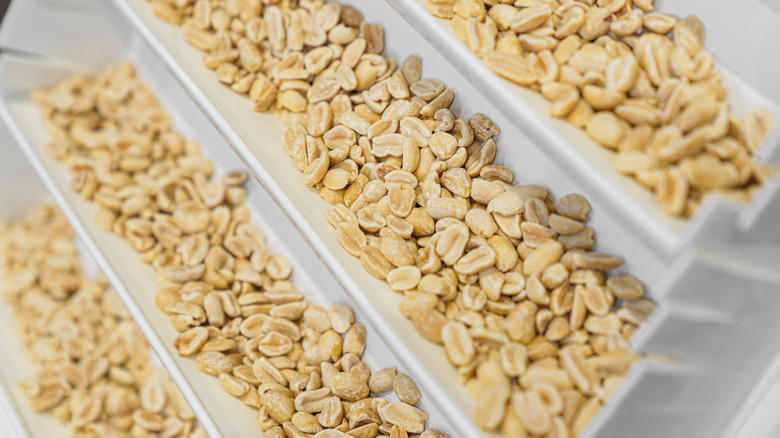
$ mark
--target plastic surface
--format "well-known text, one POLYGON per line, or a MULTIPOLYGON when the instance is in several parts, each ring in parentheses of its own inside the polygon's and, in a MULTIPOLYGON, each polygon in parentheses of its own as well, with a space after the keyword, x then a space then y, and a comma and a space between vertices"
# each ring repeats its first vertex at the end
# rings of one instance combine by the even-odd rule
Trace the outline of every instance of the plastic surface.
MULTIPOLYGON (((745 248, 741 255, 758 264, 766 261, 762 251, 770 251, 780 261, 780 241, 773 239, 767 240, 763 234, 772 228, 736 229, 740 214, 753 208, 749 206, 741 209, 721 199, 713 199, 689 222, 666 215, 658 206, 652 194, 631 178, 619 174, 612 166, 614 154, 590 140, 586 133, 563 120, 553 119, 547 115, 549 104, 539 93, 513 84, 496 76, 452 34, 451 21, 436 18, 425 10, 426 0, 386 0, 427 40, 443 54, 455 69, 474 83, 521 129, 533 140, 544 148, 551 158, 581 183, 585 192, 603 198, 611 212, 622 219, 627 226, 642 236, 645 244, 662 254, 670 257, 691 243, 720 251, 731 249, 728 238, 737 233, 745 248), (710 220, 718 226, 719 234, 711 233, 710 220)), ((724 84, 730 92, 729 100, 738 114, 753 106, 764 107, 780 121, 780 84, 776 79, 780 73, 780 58, 770 50, 757 49, 780 37, 780 16, 756 0, 740 1, 739 14, 723 13, 733 9, 733 4, 724 0, 657 0, 656 10, 683 16, 695 14, 701 17, 707 31, 706 47, 715 55, 724 77, 724 84)), ((780 129, 776 129, 758 153, 758 157, 780 165, 780 129)), ((773 193, 770 203, 780 206, 780 194, 773 193)))

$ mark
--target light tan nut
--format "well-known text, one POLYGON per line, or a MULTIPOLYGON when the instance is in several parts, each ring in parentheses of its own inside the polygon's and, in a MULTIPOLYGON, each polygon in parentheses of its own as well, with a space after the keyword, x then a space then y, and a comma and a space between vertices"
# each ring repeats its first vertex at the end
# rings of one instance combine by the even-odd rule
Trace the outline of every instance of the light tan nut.
POLYGON ((498 226, 493 218, 486 210, 480 209, 470 209, 466 215, 465 221, 470 230, 473 234, 488 238, 494 235, 498 231, 498 226))
POLYGON ((556 241, 551 241, 536 248, 525 258, 523 266, 523 271, 525 275, 531 275, 535 273, 543 271, 544 269, 560 260, 564 250, 563 245, 556 241))
POLYGON ((346 401, 357 401, 366 398, 369 394, 369 389, 367 384, 359 379, 357 376, 347 372, 342 372, 334 375, 331 381, 330 387, 334 395, 346 401))
POLYGON ((639 359, 639 355, 623 350, 614 350, 596 358, 595 365, 598 372, 619 375, 625 375, 633 365, 639 359))
POLYGON ((236 397, 240 397, 250 391, 250 384, 233 376, 229 374, 224 373, 219 375, 219 380, 220 384, 225 391, 232 395, 236 397))
POLYGON ((594 315, 603 316, 608 313, 612 306, 612 301, 614 300, 609 293, 603 286, 596 284, 587 284, 583 286, 581 285, 576 286, 582 289, 582 298, 587 309, 594 315))
POLYGON ((632 53, 628 53, 611 61, 605 73, 606 87, 624 93, 629 92, 633 87, 639 72, 639 67, 638 62, 632 53))
POLYGON ((572 432, 575 436, 582 431, 596 414, 601 407, 601 403, 599 399, 594 397, 585 402, 578 412, 571 426, 572 432))
POLYGON ((532 63, 520 55, 511 54, 506 52, 494 51, 484 56, 483 60, 492 71, 502 77, 517 84, 526 86, 535 84, 538 80, 538 75, 532 63))
POLYGON ((343 340, 341 335, 333 330, 329 330, 321 335, 318 341, 318 353, 320 358, 325 361, 336 362, 341 357, 343 340))
POLYGON ((662 209, 671 215, 678 216, 684 213, 688 202, 689 186, 688 182, 680 169, 674 168, 661 173, 657 184, 656 197, 662 209))
POLYGON ((624 263, 623 259, 619 257, 611 255, 586 252, 578 252, 572 255, 572 259, 574 266, 581 269, 589 269, 605 271, 619 267, 624 263))
POLYGON ((325 403, 318 417, 318 421, 323 427, 332 428, 339 425, 344 415, 344 410, 341 401, 338 397, 330 397, 325 403))
POLYGON ((601 111, 593 115, 589 120, 587 124, 586 131, 591 138, 603 146, 613 149, 617 147, 623 139, 627 133, 627 126, 611 112, 601 111))
POLYGON ((204 230, 208 225, 210 221, 210 217, 209 210, 202 204, 197 203, 193 201, 186 201, 177 206, 173 213, 173 217, 179 229, 186 233, 196 233, 204 230))
POLYGON ((420 433, 424 431, 425 426, 428 416, 425 412, 405 403, 390 403, 379 409, 379 414, 384 421, 404 428, 407 432, 414 433, 420 433))
POLYGON ((343 334, 347 332, 354 322, 354 314, 351 308, 343 304, 338 303, 331 305, 328 311, 328 315, 331 325, 336 332, 343 334))
POLYGON ((552 229, 533 222, 523 222, 521 228, 524 243, 528 246, 534 248, 543 245, 543 244, 555 239, 557 233, 552 229))
POLYGON ((397 291, 410 290, 415 288, 421 279, 421 273, 419 268, 415 266, 405 266, 403 267, 397 268, 391 271, 387 275, 387 281, 391 288, 397 291))
POLYGON ((323 387, 315 390, 309 390, 302 392, 295 397, 294 404, 294 410, 297 411, 311 413, 316 413, 321 412, 328 402, 331 397, 331 389, 327 387, 323 387))
POLYGON ((371 392, 375 394, 383 394, 393 390, 393 383, 397 373, 395 368, 387 368, 373 373, 369 380, 369 387, 371 392))
POLYGON ((495 430, 502 422, 506 414, 506 408, 511 392, 508 386, 495 386, 484 390, 477 403, 477 407, 474 416, 475 423, 483 430, 495 430))
POLYGON ((436 253, 440 256, 442 261, 448 265, 455 265, 461 257, 468 241, 469 235, 469 229, 461 222, 456 222, 444 231, 441 235, 436 245, 436 253))
POLYGON ((486 245, 467 253, 457 261, 453 267, 457 273, 465 275, 472 275, 477 274, 494 265, 496 260, 496 253, 490 246, 486 245))
POLYGON ((297 412, 292 416, 291 421, 295 428, 304 433, 314 434, 323 430, 316 417, 309 413, 297 412))
POLYGON ((434 155, 440 159, 445 160, 451 158, 455 153, 458 147, 456 138, 450 134, 443 132, 434 132, 429 139, 429 146, 434 155))
POLYGON ((361 251, 366 245, 366 238, 364 233, 356 223, 349 223, 346 222, 338 224, 337 230, 337 237, 339 242, 346 251, 350 254, 357 257, 361 255, 361 251))
POLYGON ((413 187, 406 185, 395 185, 388 190, 388 206, 390 210, 394 215, 402 218, 408 216, 414 206, 415 196, 413 187))
POLYGON ((549 225, 552 230, 559 234, 566 235, 570 235, 581 231, 585 228, 583 223, 557 214, 553 214, 549 216, 549 225))
POLYGON ((479 113, 475 113, 470 117, 468 122, 472 129, 475 137, 479 142, 483 143, 491 138, 500 134, 500 129, 490 118, 483 114, 479 113))
POLYGON ((447 318, 439 311, 432 309, 424 309, 411 315, 412 323, 419 334, 429 341, 438 344, 442 343, 441 335, 443 326, 448 322, 447 318))
POLYGON ((502 368, 505 374, 510 377, 519 377, 524 374, 527 366, 528 358, 528 354, 527 349, 524 345, 516 343, 507 343, 501 347, 499 351, 502 368))
POLYGON ((389 262, 379 247, 372 245, 368 245, 362 249, 360 259, 365 269, 372 275, 380 279, 385 280, 390 271, 396 268, 396 266, 389 262))
POLYGON ((536 336, 536 330, 534 322, 534 317, 538 308, 533 302, 527 301, 517 305, 506 317, 505 326, 507 334, 511 340, 525 344, 529 344, 536 336))
POLYGON ((436 79, 422 79, 411 83, 410 90, 414 95, 419 97, 426 101, 430 101, 432 100, 444 91, 444 85, 436 79))
POLYGON ((578 221, 583 221, 587 220, 588 215, 591 209, 590 205, 583 196, 576 194, 570 194, 558 199, 555 203, 555 207, 556 213, 578 221))
POLYGON ((206 352, 203 352, 198 355, 196 359, 196 365, 198 370, 202 372, 213 376, 217 376, 223 373, 230 373, 233 369, 235 365, 231 359, 222 353, 215 351, 210 351, 206 352))
POLYGON ((410 405, 415 405, 419 400, 421 395, 419 390, 413 380, 408 375, 398 373, 394 378, 392 386, 395 393, 401 401, 410 405))
POLYGON ((645 295, 645 287, 635 276, 628 274, 622 274, 608 278, 606 285, 612 294, 618 298, 629 300, 635 300, 641 298, 645 295))
POLYGON ((179 334, 174 342, 174 345, 178 353, 182 356, 189 356, 198 352, 208 339, 209 335, 207 329, 202 327, 195 327, 179 334))
POLYGON ((295 412, 295 404, 292 398, 284 394, 269 389, 260 394, 263 406, 274 420, 279 423, 283 423, 290 420, 295 412))
POLYGON ((167 401, 167 397, 162 386, 147 384, 140 389, 140 397, 141 407, 145 410, 152 413, 161 413, 165 407, 167 401))
POLYGON ((551 8, 545 4, 536 4, 532 6, 521 10, 513 18, 509 26, 511 30, 519 34, 525 33, 534 30, 548 20, 552 14, 551 8))
POLYGON ((344 354, 353 354, 359 357, 363 354, 366 344, 366 329, 361 323, 354 323, 345 334, 343 344, 343 350, 344 354))
POLYGON ((579 351, 576 346, 567 346, 560 350, 559 354, 561 365, 577 388, 586 394, 592 393, 596 388, 598 384, 598 376, 595 369, 592 364, 586 360, 579 351))
POLYGON ((533 391, 524 391, 516 390, 512 396, 511 404, 515 414, 527 431, 535 435, 544 435, 551 431, 552 425, 552 420, 549 412, 545 406, 543 401, 537 392, 533 391))
POLYGON ((289 278, 292 272, 292 265, 288 259, 282 255, 274 254, 269 259, 266 267, 266 271, 271 278, 275 280, 283 280, 289 278))
POLYGON ((526 281, 526 288, 525 286, 526 293, 529 299, 536 304, 543 305, 548 305, 550 302, 550 297, 548 291, 539 276, 539 271, 530 276, 526 281))
MULTIPOLYGON (((326 429, 321 431, 314 435, 314 438, 354 438, 350 435, 337 429, 326 429)), ((290 436, 289 434, 285 436, 290 436)))
POLYGON ((491 213, 499 214, 505 216, 510 216, 524 212, 525 204, 528 199, 517 187, 505 191, 491 200, 488 204, 487 211, 491 213))

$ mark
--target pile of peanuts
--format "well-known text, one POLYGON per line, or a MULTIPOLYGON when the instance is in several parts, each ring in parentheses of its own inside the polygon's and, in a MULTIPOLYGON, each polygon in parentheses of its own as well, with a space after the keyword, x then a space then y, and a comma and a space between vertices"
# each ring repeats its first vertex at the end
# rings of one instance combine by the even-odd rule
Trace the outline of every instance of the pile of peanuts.
POLYGON ((27 379, 20 384, 22 392, 31 399, 31 407, 34 412, 49 412, 68 427, 72 437, 143 437, 153 435, 163 437, 207 437, 191 410, 164 370, 150 365, 148 344, 117 296, 108 286, 104 279, 90 280, 83 276, 72 231, 58 209, 42 205, 23 218, 0 227, 0 255, 2 259, 2 297, 12 305, 18 331, 26 351, 37 367, 37 377, 27 379))
POLYGON ((657 201, 664 211, 673 216, 692 216, 710 193, 717 193, 739 202, 748 202, 767 178, 778 175, 778 170, 770 165, 756 163, 754 153, 774 128, 774 117, 763 109, 751 109, 741 118, 732 112, 726 102, 728 92, 722 85, 721 73, 715 69, 713 55, 703 49, 704 27, 694 15, 681 19, 671 15, 654 12, 654 0, 600 0, 578 1, 548 0, 497 1, 492 0, 427 0, 427 10, 437 17, 450 19, 454 33, 498 75, 516 84, 538 91, 551 103, 549 115, 561 118, 582 129, 600 145, 616 152, 615 167, 621 173, 632 176, 645 187, 655 192, 657 201))
POLYGON ((67 163, 73 175, 73 189, 98 204, 97 225, 126 239, 156 271, 159 287, 155 305, 168 315, 178 335, 174 344, 180 356, 194 356, 197 370, 216 377, 225 391, 258 411, 257 421, 266 438, 298 437, 335 438, 372 438, 381 434, 399 438, 409 434, 423 438, 445 438, 447 434, 425 428, 428 415, 416 406, 422 394, 410 377, 391 368, 373 373, 361 358, 366 345, 366 328, 356 321, 351 307, 336 303, 327 308, 309 303, 291 282, 292 264, 283 256, 269 252, 263 231, 252 225, 248 207, 244 204, 246 173, 230 173, 218 181, 212 180, 213 163, 201 154, 197 142, 183 139, 171 128, 171 120, 129 64, 106 68, 95 77, 75 76, 35 95, 54 139, 50 148, 56 158, 67 163), (392 402, 377 395, 393 392, 400 401, 392 402))
POLYGON ((345 250, 359 258, 368 272, 404 295, 399 310, 425 339, 442 346, 477 405, 474 420, 479 427, 508 436, 570 436, 580 433, 639 356, 627 351, 629 338, 655 308, 640 280, 628 274, 610 276, 607 272, 624 264, 620 257, 592 252, 595 231, 586 225, 591 205, 576 193, 556 199, 545 188, 534 185, 515 185, 512 171, 494 162, 500 128, 482 113, 463 120, 448 110, 456 95, 437 79, 421 79, 421 58, 412 55, 399 66, 394 59, 383 57, 383 29, 365 22, 356 8, 323 1, 198 0, 181 2, 151 1, 158 17, 184 27, 185 40, 206 53, 203 60, 230 89, 255 101, 257 111, 273 111, 289 124, 283 142, 305 180, 332 208, 327 216, 345 250))

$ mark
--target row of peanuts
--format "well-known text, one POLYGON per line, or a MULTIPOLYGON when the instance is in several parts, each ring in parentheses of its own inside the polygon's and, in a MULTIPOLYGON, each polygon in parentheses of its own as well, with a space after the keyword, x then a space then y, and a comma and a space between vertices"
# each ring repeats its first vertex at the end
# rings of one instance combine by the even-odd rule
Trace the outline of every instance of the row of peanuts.
POLYGON ((655 11, 654 0, 592 0, 586 1, 540 0, 501 1, 491 0, 427 0, 427 9, 434 16, 450 20, 454 34, 496 74, 514 83, 541 93, 550 103, 549 114, 585 130, 591 139, 615 153, 614 164, 618 171, 633 178, 654 193, 661 208, 671 216, 691 217, 710 195, 717 194, 741 203, 748 203, 766 179, 780 175, 776 167, 758 162, 755 153, 774 128, 774 117, 763 108, 750 109, 742 118, 734 113, 727 102, 728 94, 713 55, 703 48, 705 33, 703 23, 694 16, 681 18, 655 11))

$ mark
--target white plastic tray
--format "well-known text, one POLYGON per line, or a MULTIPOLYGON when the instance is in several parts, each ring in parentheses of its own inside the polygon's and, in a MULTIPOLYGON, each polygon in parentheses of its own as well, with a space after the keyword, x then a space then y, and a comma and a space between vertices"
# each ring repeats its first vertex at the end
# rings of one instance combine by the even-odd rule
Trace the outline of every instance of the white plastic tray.
MULTIPOLYGON (((697 287, 682 290, 674 287, 679 282, 695 282, 699 275, 690 279, 671 257, 662 256, 638 239, 620 217, 613 216, 603 195, 587 193, 594 205, 593 226, 597 229, 601 250, 627 256, 629 269, 647 281, 659 300, 669 295, 687 305, 675 311, 660 311, 638 336, 637 347, 652 346, 659 353, 674 354, 695 366, 644 365, 637 367, 584 436, 614 437, 675 436, 685 430, 710 431, 701 436, 713 436, 730 422, 741 403, 752 391, 759 376, 766 374, 764 359, 777 351, 763 340, 768 330, 762 330, 747 309, 735 311, 690 299, 703 291, 697 287), (700 348, 715 325, 727 339, 741 341, 745 335, 761 354, 757 360, 746 358, 747 364, 718 366, 724 351, 700 348), (692 400, 701 415, 680 415, 670 407, 689 409, 692 400), (671 322, 684 329, 683 335, 665 329, 671 322), (717 387, 716 397, 701 388, 717 387), (668 388, 668 392, 650 391, 646 388, 668 388), (704 417, 715 418, 704 425, 704 417)), ((224 89, 200 63, 201 53, 184 43, 181 30, 153 17, 145 0, 116 0, 121 15, 117 30, 129 33, 121 20, 128 19, 225 138, 307 239, 397 356, 403 358, 434 405, 451 414, 451 430, 459 431, 452 436, 478 437, 470 419, 474 403, 456 382, 455 373, 439 347, 433 347, 416 334, 411 324, 397 313, 399 298, 383 283, 367 275, 359 262, 343 252, 324 216, 324 203, 305 186, 280 142, 283 125, 271 115, 253 113, 249 101, 224 89)), ((361 9, 368 20, 385 25, 388 45, 399 57, 418 52, 425 60, 425 75, 442 79, 459 94, 457 105, 467 113, 478 111, 492 115, 504 129, 497 161, 511 165, 522 180, 547 183, 556 194, 581 191, 577 183, 534 144, 464 78, 453 74, 446 61, 383 1, 366 2, 348 1, 361 9), (519 144, 527 154, 521 157, 514 152, 519 144)), ((49 16, 39 10, 48 6, 44 0, 27 0, 15 9, 16 19, 3 25, 9 40, 0 40, 1 45, 27 51, 26 39, 68 39, 67 49, 55 51, 39 41, 35 46, 43 54, 70 60, 70 51, 79 51, 78 36, 70 38, 69 33, 48 32, 44 22, 34 31, 15 23, 29 23, 29 17, 49 16)), ((756 295, 777 293, 768 273, 756 269, 752 274, 769 281, 757 289, 756 295)), ((717 266, 725 261, 697 253, 688 256, 704 266, 717 266)), ((74 18, 73 25, 88 29, 97 13, 92 9, 89 14, 74 18)), ((87 64, 113 61, 101 50, 87 64)), ((93 6, 105 16, 110 13, 104 2, 93 6)), ((107 38, 109 45, 117 39, 107 38)))
MULTIPOLYGON (((652 194, 631 178, 619 174, 612 165, 614 154, 590 140, 586 133, 563 120, 553 119, 547 115, 549 104, 540 94, 502 79, 494 74, 454 36, 449 20, 435 18, 425 10, 426 0, 385 0, 390 4, 467 79, 479 85, 480 89, 513 123, 544 149, 551 159, 580 183, 584 192, 602 197, 611 212, 642 237, 645 244, 670 257, 690 244, 722 251, 732 251, 735 244, 743 247, 739 254, 754 263, 767 265, 767 251, 773 255, 775 261, 780 259, 780 229, 771 225, 780 213, 780 191, 777 183, 763 188, 758 200, 743 208, 720 199, 709 202, 689 222, 666 215, 658 206, 652 194)), ((780 127, 780 57, 766 42, 780 39, 780 16, 758 0, 741 0, 736 14, 733 2, 723 0, 656 0, 656 10, 683 16, 694 14, 701 17, 707 31, 706 47, 715 55, 724 74, 724 85, 731 91, 729 99, 739 115, 752 106, 760 106, 774 114, 780 127)), ((776 129, 759 153, 764 160, 780 165, 780 129, 776 129)), ((518 156, 526 151, 517 148, 512 153, 518 156)))
MULTIPOLYGON (((215 378, 198 372, 192 359, 180 358, 172 345, 176 333, 171 327, 168 318, 153 305, 156 292, 153 269, 140 261, 136 252, 127 242, 114 235, 96 229, 92 224, 96 206, 83 200, 70 189, 68 172, 65 166, 44 154, 48 138, 37 107, 29 98, 28 91, 37 87, 49 85, 74 73, 73 69, 6 56, 0 58, 0 115, 8 124, 12 134, 76 232, 120 296, 162 362, 189 402, 211 437, 232 437, 257 435, 256 411, 225 393, 215 378)), ((263 189, 251 178, 248 187, 248 199, 254 222, 267 233, 269 248, 288 257, 294 265, 294 284, 310 301, 324 305, 340 302, 354 306, 340 287, 263 189)), ((177 131, 200 141, 204 154, 215 161, 217 174, 244 169, 242 164, 211 125, 140 39, 131 37, 122 55, 118 53, 115 61, 128 60, 137 65, 140 76, 155 92, 162 104, 170 113, 177 131)), ((419 382, 419 377, 397 357, 373 328, 370 320, 357 313, 357 320, 367 325, 368 339, 364 360, 375 370, 395 366, 419 382)), ((430 414, 428 427, 452 433, 452 411, 447 416, 424 387, 420 407, 430 414)))

